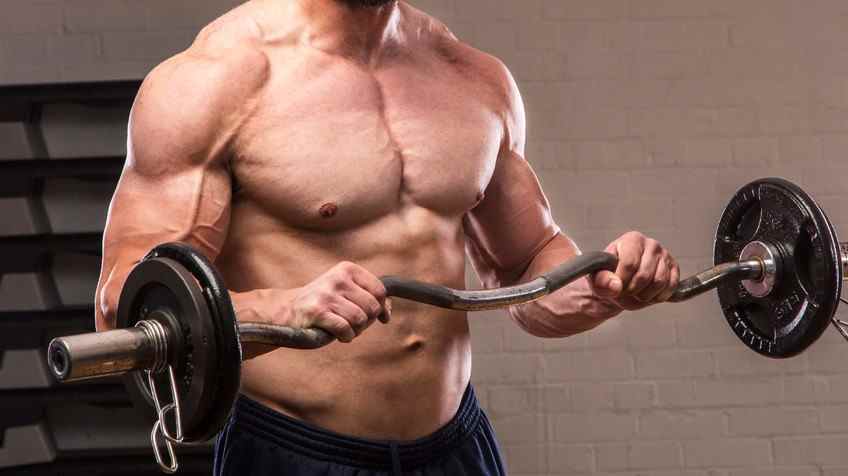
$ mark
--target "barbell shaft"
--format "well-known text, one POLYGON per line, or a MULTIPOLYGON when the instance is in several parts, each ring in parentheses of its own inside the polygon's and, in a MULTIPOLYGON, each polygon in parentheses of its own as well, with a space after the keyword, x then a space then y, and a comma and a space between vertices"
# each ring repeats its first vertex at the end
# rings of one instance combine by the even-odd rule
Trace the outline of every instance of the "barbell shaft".
MULTIPOLYGON (((466 291, 453 289, 432 284, 392 277, 380 278, 387 289, 388 295, 448 309, 470 311, 490 310, 530 302, 545 296, 580 278, 603 270, 616 271, 619 258, 606 252, 594 252, 575 257, 546 274, 524 284, 488 290, 466 291)), ((320 329, 298 329, 270 324, 252 323, 239 323, 239 332, 242 343, 256 343, 275 346, 302 349, 313 349, 322 347, 335 340, 332 335, 320 329)), ((722 283, 731 280, 758 279, 762 274, 762 261, 750 260, 719 265, 681 281, 671 297, 669 302, 682 302, 713 289, 722 283)))
POLYGON ((717 287, 721 284, 728 281, 754 280, 760 278, 763 273, 763 262, 758 260, 748 260, 721 264, 681 281, 668 302, 683 302, 717 287))
MULTIPOLYGON (((603 252, 594 252, 578 256, 529 282, 513 286, 486 290, 458 290, 433 284, 393 277, 380 278, 387 290, 387 295, 453 310, 468 311, 490 310, 534 301, 551 293, 580 278, 603 270, 615 271, 619 262, 616 256, 603 252)), ((154 346, 140 329, 132 328, 57 338, 50 345, 48 352, 51 370, 58 381, 69 382, 153 367, 154 346)), ((243 322, 238 324, 241 344, 251 343, 299 349, 317 349, 332 342, 336 339, 325 330, 314 328, 300 329, 265 323, 243 322)), ((728 280, 756 279, 762 274, 762 263, 756 260, 718 265, 681 282, 669 301, 680 302, 701 294, 728 280)))
MULTIPOLYGON (((513 286, 484 290, 458 290, 438 285, 390 276, 381 278, 389 296, 405 299, 442 308, 463 311, 477 311, 497 309, 528 302, 538 299, 586 275, 603 270, 615 271, 618 261, 615 256, 607 253, 597 252, 578 256, 531 281, 513 286)), ((282 347, 302 349, 313 349, 323 347, 336 339, 332 335, 320 329, 298 329, 270 324, 245 322, 239 324, 239 334, 242 343, 254 343, 282 347)))
MULTIPOLYGON (((605 253, 591 253, 576 257, 551 271, 527 283, 497 289, 468 291, 451 289, 443 286, 395 277, 381 277, 389 296, 407 299, 444 308, 467 311, 476 311, 501 308, 538 299, 585 275, 605 269, 614 270, 618 260, 612 255, 605 253)), ((155 345, 140 328, 121 329, 56 338, 50 344, 48 350, 49 365, 54 376, 61 382, 71 382, 154 367, 155 362, 155 345)), ((252 322, 243 322, 238 324, 241 344, 253 343, 300 349, 314 349, 322 347, 334 341, 335 337, 320 328, 300 329, 277 325, 252 322)))

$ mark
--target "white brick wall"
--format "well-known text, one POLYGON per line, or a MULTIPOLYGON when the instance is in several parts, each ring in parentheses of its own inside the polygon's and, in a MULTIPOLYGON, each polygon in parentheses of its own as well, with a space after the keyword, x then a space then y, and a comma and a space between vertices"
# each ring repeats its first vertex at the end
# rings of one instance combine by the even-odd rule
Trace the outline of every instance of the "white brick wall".
MULTIPOLYGON (((586 249, 600 248, 625 230, 636 228, 657 236, 679 257, 687 274, 709 265, 713 231, 724 205, 739 186, 760 176, 784 176, 802 184, 822 202, 840 230, 848 230, 848 159, 848 1, 830 0, 416 0, 418 6, 444 19, 460 37, 503 58, 514 71, 526 99, 529 122, 528 157, 539 173, 560 223, 586 249)), ((588 334, 560 341, 541 341, 523 334, 502 315, 474 317, 475 383, 499 432, 511 472, 516 475, 621 476, 848 476, 848 371, 842 362, 848 348, 832 330, 805 355, 786 361, 770 361, 745 350, 730 333, 712 294, 685 304, 663 306, 623 317, 588 334)), ((199 26, 237 2, 233 0, 6 0, 0 23, 0 83, 140 77, 161 58, 186 45, 199 26)))
POLYGON ((172 1, 164 0, 5 0, 2 4, 4 13, 0 18, 0 84, 6 84, 139 78, 161 60, 187 47, 201 26, 240 2, 236 0, 172 1))
MULTIPOLYGON (((800 183, 822 202, 839 229, 847 230, 848 186, 841 180, 848 171, 848 56, 844 47, 848 33, 848 4, 839 1, 743 0, 543 0, 522 2, 419 0, 418 5, 441 12, 459 36, 503 58, 513 68, 527 103, 529 122, 528 158, 537 170, 560 222, 586 249, 598 249, 627 229, 635 228, 657 235, 680 259, 688 275, 710 264, 714 225, 732 193, 741 185, 760 176, 784 176, 800 183)), ((530 442, 503 441, 513 474, 652 476, 848 476, 848 373, 844 368, 845 343, 832 330, 808 353, 787 361, 766 360, 745 349, 730 332, 712 294, 686 304, 669 305, 626 316, 584 336, 536 345, 508 322, 491 331, 493 316, 474 319, 475 360, 475 380, 500 433, 506 435, 535 421, 543 421, 548 434, 540 453, 530 442), (514 371, 524 368, 522 377, 500 374, 514 371)))

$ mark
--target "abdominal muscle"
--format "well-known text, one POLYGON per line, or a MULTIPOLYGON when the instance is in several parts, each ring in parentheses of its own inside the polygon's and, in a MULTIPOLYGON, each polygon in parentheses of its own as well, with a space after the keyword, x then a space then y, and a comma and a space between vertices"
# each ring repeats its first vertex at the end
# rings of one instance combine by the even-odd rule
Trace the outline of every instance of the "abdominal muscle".
MULTIPOLYGON (((242 393, 282 413, 341 434, 372 439, 412 440, 435 432, 454 416, 470 379, 471 353, 469 330, 465 313, 435 308, 395 298, 392 302, 392 316, 389 324, 375 323, 349 344, 337 342, 318 350, 280 349, 244 362, 242 368, 242 393)), ((464 288, 465 270, 464 247, 458 219, 434 223, 418 236, 404 236, 398 220, 388 217, 350 231, 312 232, 268 225, 267 217, 251 214, 240 214, 234 209, 230 235, 217 263, 233 291, 272 288, 293 288, 303 286, 341 261, 353 261, 378 276, 393 275, 460 288, 464 288)))

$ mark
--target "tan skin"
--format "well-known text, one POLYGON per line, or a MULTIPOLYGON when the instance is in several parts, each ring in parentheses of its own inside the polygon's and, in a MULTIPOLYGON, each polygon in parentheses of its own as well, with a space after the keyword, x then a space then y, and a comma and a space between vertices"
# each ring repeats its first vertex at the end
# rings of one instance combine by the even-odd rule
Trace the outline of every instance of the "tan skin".
MULTIPOLYGON (((341 341, 315 351, 251 347, 243 367, 242 392, 278 411, 340 433, 371 438, 409 440, 432 433, 453 417, 471 374, 471 351, 466 314, 388 298, 377 276, 397 275, 459 288, 464 287, 466 253, 487 288, 523 282, 580 253, 553 221, 547 201, 524 155, 525 123, 522 101, 512 77, 501 62, 458 41, 443 25, 407 4, 392 2, 377 8, 353 8, 337 0, 252 0, 206 27, 189 49, 157 67, 144 82, 131 114, 127 162, 112 203, 105 237, 103 267, 97 294, 97 328, 113 328, 118 297, 127 273, 150 248, 167 241, 187 241, 214 259, 229 285, 239 320, 328 329, 341 341)), ((672 256, 655 241, 633 231, 614 241, 608 249, 621 257, 619 270, 579 281, 538 302, 508 309, 511 316, 526 331, 542 337, 563 337, 589 330, 627 309, 636 309, 667 300, 680 275, 672 256)))

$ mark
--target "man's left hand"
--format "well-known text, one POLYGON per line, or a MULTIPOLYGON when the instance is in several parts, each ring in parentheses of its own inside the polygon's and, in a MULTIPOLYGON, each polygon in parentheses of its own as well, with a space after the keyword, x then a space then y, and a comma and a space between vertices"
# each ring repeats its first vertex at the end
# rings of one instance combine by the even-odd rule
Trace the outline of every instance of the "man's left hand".
POLYGON ((637 310, 655 304, 667 301, 678 286, 680 275, 679 267, 676 261, 660 243, 638 232, 629 232, 610 244, 605 251, 615 255, 620 259, 615 273, 605 271, 597 273, 589 279, 595 295, 610 300, 627 310, 637 310))

